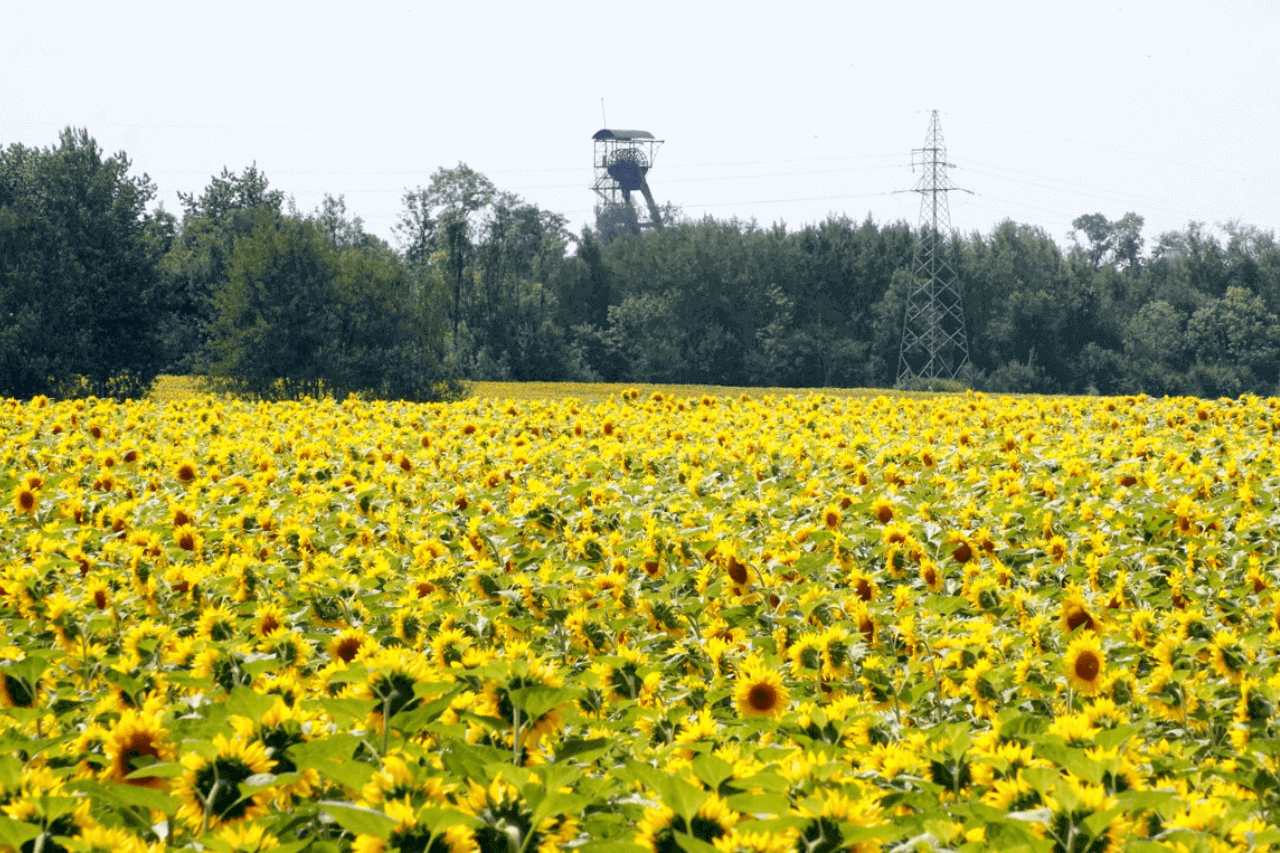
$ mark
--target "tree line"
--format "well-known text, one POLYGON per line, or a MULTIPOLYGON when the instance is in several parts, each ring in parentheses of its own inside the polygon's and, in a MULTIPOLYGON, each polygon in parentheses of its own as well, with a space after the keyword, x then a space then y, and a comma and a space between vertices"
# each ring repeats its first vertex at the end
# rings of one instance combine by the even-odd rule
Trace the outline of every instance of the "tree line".
MULTIPOLYGON (((180 194, 181 215, 147 209, 156 189, 146 175, 134 176, 125 153, 106 157, 86 131, 69 129, 47 150, 12 145, 0 154, 0 392, 11 396, 144 393, 159 372, 205 375, 231 389, 264 397, 352 393, 419 400, 455 397, 465 379, 622 381, 799 387, 893 387, 917 234, 909 224, 834 217, 796 229, 708 217, 693 220, 668 207, 666 229, 642 232, 605 226, 569 233, 566 218, 501 190, 466 164, 436 170, 425 185, 405 192, 393 247, 347 213, 344 199, 327 196, 315 211, 301 212, 254 166, 214 176, 201 194, 180 194)), ((1231 222, 1212 230, 1198 222, 1147 242, 1136 212, 1112 220, 1099 213, 1079 216, 1066 248, 1038 227, 1006 220, 987 233, 950 234, 950 259, 960 282, 970 358, 966 384, 988 391, 1223 396, 1276 393, 1280 370, 1280 248, 1273 233, 1231 222)))

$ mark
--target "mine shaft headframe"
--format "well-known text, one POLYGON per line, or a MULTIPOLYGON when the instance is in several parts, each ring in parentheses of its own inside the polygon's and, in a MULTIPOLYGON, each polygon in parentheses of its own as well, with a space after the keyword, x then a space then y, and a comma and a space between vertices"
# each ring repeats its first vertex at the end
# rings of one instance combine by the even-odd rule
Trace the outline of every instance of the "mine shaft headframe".
POLYGON ((664 143, 647 131, 604 128, 592 135, 595 142, 594 165, 595 180, 592 188, 596 193, 599 206, 631 205, 631 192, 638 191, 643 195, 650 215, 650 222, 639 223, 643 227, 662 227, 661 216, 648 184, 647 175, 654 163, 658 147, 664 143))

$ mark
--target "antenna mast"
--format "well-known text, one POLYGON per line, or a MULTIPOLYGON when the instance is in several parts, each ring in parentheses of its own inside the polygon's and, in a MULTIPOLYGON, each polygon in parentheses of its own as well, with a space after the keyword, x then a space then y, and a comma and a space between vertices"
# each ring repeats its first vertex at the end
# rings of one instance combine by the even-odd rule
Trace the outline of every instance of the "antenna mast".
POLYGON ((962 189, 952 184, 945 171, 953 165, 948 163, 937 110, 933 110, 924 148, 913 150, 913 172, 918 162, 923 173, 912 190, 921 194, 919 234, 913 259, 911 284, 905 312, 897 385, 915 378, 930 379, 938 378, 955 379, 968 365, 967 340, 958 278, 946 257, 946 242, 951 233, 947 192, 962 189))

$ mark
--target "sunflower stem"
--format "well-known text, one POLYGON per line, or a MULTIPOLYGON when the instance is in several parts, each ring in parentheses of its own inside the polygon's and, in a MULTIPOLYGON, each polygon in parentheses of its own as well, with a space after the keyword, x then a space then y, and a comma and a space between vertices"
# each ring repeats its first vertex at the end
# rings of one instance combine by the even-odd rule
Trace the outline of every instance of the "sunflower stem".
POLYGON ((519 707, 512 701, 513 723, 513 744, 514 762, 516 766, 521 766, 522 762, 521 723, 519 707))

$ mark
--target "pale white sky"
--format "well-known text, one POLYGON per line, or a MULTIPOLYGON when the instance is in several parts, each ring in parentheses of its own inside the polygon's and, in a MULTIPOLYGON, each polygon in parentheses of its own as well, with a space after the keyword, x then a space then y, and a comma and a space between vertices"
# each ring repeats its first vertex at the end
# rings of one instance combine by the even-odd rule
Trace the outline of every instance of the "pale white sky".
POLYGON ((53 146, 63 126, 85 126, 107 152, 127 151, 137 173, 149 173, 166 208, 178 214, 177 191, 200 192, 225 165, 236 173, 254 161, 276 187, 311 211, 325 192, 341 196, 372 232, 390 239, 404 189, 426 184, 433 170, 463 161, 524 199, 567 216, 575 233, 592 218, 592 134, 602 126, 601 97, 610 127, 646 129, 665 141, 649 176, 657 201, 677 203, 690 216, 738 217, 795 229, 835 213, 916 224, 919 205, 911 169, 912 149, 923 146, 931 109, 939 109, 954 183, 976 194, 951 193, 952 227, 986 233, 1005 218, 1042 227, 1064 244, 1071 220, 1084 213, 1144 215, 1148 248, 1162 231, 1233 220, 1280 231, 1280 62, 1280 7, 1273 0, 1008 2, 804 2, 762 4, 678 2, 389 2, 63 2, 0 0, 0 145, 53 146))

